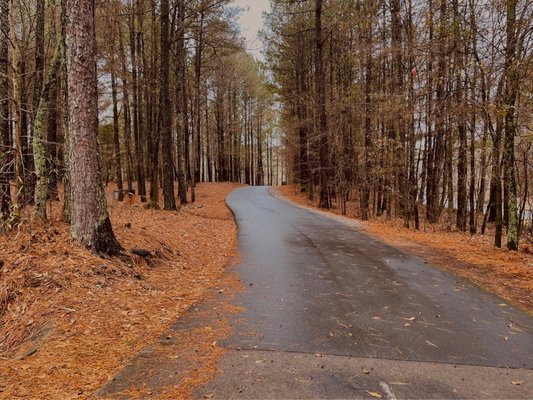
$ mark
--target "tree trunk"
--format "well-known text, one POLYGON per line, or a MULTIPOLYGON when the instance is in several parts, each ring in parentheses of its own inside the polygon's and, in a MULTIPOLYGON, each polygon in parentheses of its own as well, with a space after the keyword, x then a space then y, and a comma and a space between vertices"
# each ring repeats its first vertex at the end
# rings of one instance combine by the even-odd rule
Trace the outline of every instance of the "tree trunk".
POLYGON ((160 96, 161 96, 160 104, 161 114, 161 146, 163 165, 163 183, 164 205, 164 210, 176 210, 176 204, 174 190, 174 170, 172 164, 172 142, 171 111, 169 82, 170 78, 169 69, 170 45, 169 36, 169 0, 161 0, 161 74, 160 78, 161 90, 160 96))
POLYGON ((504 106, 506 110, 505 119, 504 159, 505 169, 505 179, 507 191, 508 223, 507 246, 508 250, 518 250, 519 243, 518 228, 517 201, 515 153, 516 119, 516 104, 518 99, 519 81, 518 73, 516 19, 517 0, 506 0, 507 20, 506 24, 507 40, 505 55, 506 60, 504 72, 507 78, 507 83, 505 87, 504 106))
POLYGON ((101 180, 98 139, 98 112, 97 89, 96 58, 95 17, 94 0, 66 0, 67 25, 66 29, 67 61, 70 144, 69 166, 72 190, 72 236, 88 248, 100 254, 113 255, 118 254, 122 249, 115 237, 108 213, 104 188, 101 180))
POLYGON ((427 218, 430 223, 437 223, 441 214, 441 206, 439 200, 439 195, 440 183, 445 183, 443 176, 443 156, 445 153, 445 140, 446 135, 445 124, 445 100, 446 96, 445 89, 446 75, 447 43, 447 0, 441 0, 439 33, 437 72, 436 97, 435 136, 435 142, 432 155, 433 165, 432 176, 428 178, 427 218))
POLYGON ((35 163, 35 170, 37 179, 35 193, 35 216, 40 219, 46 219, 46 203, 48 199, 50 177, 52 172, 49 167, 51 155, 49 151, 49 147, 46 142, 45 122, 47 113, 50 109, 49 105, 52 99, 57 82, 57 78, 60 70, 62 56, 60 44, 56 49, 53 62, 47 80, 44 90, 43 90, 37 110, 34 126, 33 146, 35 163))
MULTIPOLYGON (((372 101, 371 97, 373 76, 372 73, 373 64, 372 55, 372 17, 367 9, 366 15, 368 23, 365 32, 366 45, 365 52, 365 76, 364 87, 365 103, 364 126, 365 143, 364 150, 364 175, 362 184, 361 209, 361 216, 362 220, 368 220, 369 216, 370 197, 370 193, 372 169, 372 157, 370 153, 373 145, 372 136, 372 101)), ((372 6, 366 1, 367 8, 372 6)))
POLYGON ((43 89, 45 54, 45 47, 44 43, 45 37, 45 1, 37 1, 36 8, 36 21, 35 23, 36 27, 35 38, 35 75, 33 99, 33 104, 34 120, 38 111, 41 96, 41 92, 43 89))
MULTIPOLYGON (((0 223, 6 221, 9 217, 11 206, 11 199, 9 179, 10 171, 9 165, 10 153, 10 137, 9 114, 9 78, 8 74, 9 68, 9 61, 8 54, 10 34, 9 13, 10 0, 0 0, 0 223)), ((1 231, 3 226, 0 226, 1 231)))
MULTIPOLYGON (((454 26, 454 34, 456 81, 456 107, 457 129, 459 137, 459 152, 457 170, 457 210, 456 225, 458 230, 462 231, 466 231, 467 225, 467 132, 465 114, 465 110, 466 104, 464 100, 463 71, 463 61, 465 49, 460 30, 460 17, 458 0, 453 0, 454 26)), ((448 206, 453 209, 453 203, 448 206)))
POLYGON ((72 220, 72 189, 70 173, 70 157, 71 148, 69 122, 69 106, 68 85, 67 56, 66 34, 67 26, 67 0, 61 0, 61 51, 62 55, 61 66, 61 100, 62 118, 61 123, 64 136, 64 155, 65 173, 63 178, 64 188, 63 215, 63 221, 70 224, 72 220))
POLYGON ((137 188, 138 194, 141 198, 141 201, 146 201, 145 174, 143 159, 143 140, 140 121, 141 117, 138 75, 138 69, 137 38, 138 34, 136 31, 135 13, 137 8, 136 5, 137 0, 133 0, 133 9, 130 18, 130 50, 132 70, 133 109, 133 129, 135 144, 135 154, 137 177, 137 188))
POLYGON ((187 145, 186 141, 188 136, 188 109, 187 86, 187 77, 186 73, 187 65, 187 54, 185 46, 185 0, 178 0, 178 9, 179 25, 177 42, 178 50, 177 86, 176 102, 179 119, 178 128, 177 159, 178 157, 178 189, 181 204, 187 204, 186 162, 186 149, 187 145))
POLYGON ((123 98, 124 118, 123 116, 124 124, 124 139, 126 148, 127 182, 127 189, 130 193, 133 189, 133 166, 131 142, 131 113, 129 91, 128 73, 122 33, 119 24, 118 30, 120 54, 122 71, 122 83, 123 85, 122 90, 123 98))
POLYGON ((329 145, 327 127, 326 100, 325 83, 325 72, 323 56, 323 48, 324 42, 322 28, 323 0, 315 0, 315 44, 316 48, 315 61, 315 77, 317 88, 317 95, 316 93, 318 124, 319 149, 320 167, 320 196, 319 207, 329 209, 330 207, 329 184, 329 145))
POLYGON ((119 201, 123 201, 123 183, 121 153, 120 147, 119 126, 119 120, 117 87, 115 74, 114 70, 111 74, 112 97, 113 107, 113 134, 115 166, 115 177, 117 185, 117 189, 119 190, 119 201))

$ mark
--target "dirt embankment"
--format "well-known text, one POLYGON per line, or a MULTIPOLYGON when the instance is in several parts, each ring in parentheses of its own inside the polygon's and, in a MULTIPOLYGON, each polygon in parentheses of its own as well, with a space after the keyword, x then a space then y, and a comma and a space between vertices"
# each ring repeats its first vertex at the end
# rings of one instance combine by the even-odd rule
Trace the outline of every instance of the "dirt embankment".
MULTIPOLYGON (((482 287, 497 294, 533 315, 533 256, 525 252, 511 252, 505 249, 494 248, 491 235, 471 235, 467 233, 449 231, 449 227, 437 225, 424 226, 420 231, 405 228, 402 221, 396 220, 387 220, 386 218, 372 221, 360 221, 367 233, 396 247, 417 255, 428 261, 468 279, 482 287)), ((318 203, 309 201, 307 197, 291 186, 283 186, 275 189, 280 193, 293 202, 309 207, 318 208, 318 203)), ((332 208, 331 213, 340 214, 340 209, 332 208)), ((348 205, 348 216, 351 217, 350 210, 355 205, 348 205)))
MULTIPOLYGON (((228 184, 200 184, 197 189, 197 203, 183 207, 177 212, 149 210, 135 198, 121 203, 110 200, 110 213, 116 235, 126 250, 138 249, 147 250, 151 256, 130 255, 122 258, 104 259, 95 256, 70 239, 69 226, 57 220, 41 223, 26 221, 19 230, 1 238, 0 253, 0 398, 88 398, 137 353, 164 333, 171 324, 205 296, 209 288, 219 284, 227 265, 236 254, 236 227, 231 213, 225 203, 226 195, 240 185, 228 184)), ((59 203, 52 206, 52 215, 58 215, 61 207, 59 203)), ((213 357, 221 352, 213 346, 213 357)))

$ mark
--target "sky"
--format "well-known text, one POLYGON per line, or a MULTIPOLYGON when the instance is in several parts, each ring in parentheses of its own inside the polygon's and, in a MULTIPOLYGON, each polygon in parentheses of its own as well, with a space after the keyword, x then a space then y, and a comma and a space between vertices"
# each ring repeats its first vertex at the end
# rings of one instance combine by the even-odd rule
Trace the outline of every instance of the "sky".
POLYGON ((242 28, 242 35, 245 37, 247 50, 257 58, 261 60, 261 42, 258 38, 257 31, 263 28, 263 22, 262 15, 264 11, 270 11, 270 0, 235 0, 233 4, 234 5, 245 9, 244 10, 240 18, 240 24, 242 28))

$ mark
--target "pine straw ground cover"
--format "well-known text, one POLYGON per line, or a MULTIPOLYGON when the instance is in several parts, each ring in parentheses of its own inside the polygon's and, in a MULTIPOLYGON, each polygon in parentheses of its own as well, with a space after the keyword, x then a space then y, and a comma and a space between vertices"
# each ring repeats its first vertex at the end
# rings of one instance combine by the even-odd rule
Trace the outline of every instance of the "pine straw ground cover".
MULTIPOLYGON (((112 259, 103 259, 95 256, 70 239, 68 225, 58 221, 43 223, 26 221, 19 230, 0 238, 0 398, 88 398, 107 381, 139 351, 162 335, 169 326, 206 295, 208 288, 218 285, 230 260, 236 255, 236 228, 232 215, 225 203, 226 196, 239 185, 232 184, 200 184, 197 189, 197 203, 183 207, 177 212, 147 210, 136 198, 120 203, 110 200, 110 213, 116 235, 127 251, 136 248, 148 250, 153 256, 148 259, 133 255, 112 259)), ((61 205, 54 204, 53 214, 58 214, 61 205)), ((212 351, 213 357, 219 356, 221 351, 212 351)), ((213 364, 212 357, 206 364, 213 364)))
MULTIPOLYGON (((480 286, 495 293, 533 315, 533 257, 525 245, 520 252, 510 252, 505 249, 497 249, 492 245, 493 236, 489 234, 485 235, 472 235, 465 233, 452 231, 449 223, 422 226, 421 231, 405 228, 401 220, 390 220, 384 219, 361 222, 367 233, 396 247, 417 255, 428 261, 468 279, 480 286)), ((312 208, 318 208, 318 202, 311 202, 293 186, 283 186, 277 188, 278 192, 295 203, 312 208)), ((356 215, 355 204, 347 204, 347 216, 352 218, 356 215)), ((332 208, 331 213, 340 214, 339 208, 332 208)))

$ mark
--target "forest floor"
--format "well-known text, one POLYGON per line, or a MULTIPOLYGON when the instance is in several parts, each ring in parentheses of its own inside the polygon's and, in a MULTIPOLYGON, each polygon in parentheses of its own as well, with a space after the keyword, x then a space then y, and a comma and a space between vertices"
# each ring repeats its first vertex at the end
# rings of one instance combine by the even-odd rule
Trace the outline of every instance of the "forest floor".
MULTIPOLYGON (((371 221, 360 221, 366 232, 372 236, 382 240, 395 247, 416 255, 431 263, 468 279, 484 289, 495 293, 506 300, 527 312, 533 315, 533 257, 526 246, 520 252, 511 252, 505 249, 498 249, 492 245, 492 235, 471 235, 467 233, 453 231, 449 223, 422 226, 420 231, 403 227, 402 220, 391 220, 383 218, 371 221)), ((283 186, 277 188, 278 192, 288 199, 298 204, 312 208, 318 208, 318 201, 312 202, 294 186, 283 186)), ((353 218, 357 215, 355 204, 347 204, 347 217, 353 218)), ((329 212, 341 215, 340 209, 335 207, 329 212)))
MULTIPOLYGON (((178 319, 219 285, 237 291, 241 287, 237 277, 225 273, 226 268, 236 257, 236 228, 232 214, 225 204, 225 197, 240 184, 199 184, 196 203, 184 206, 177 212, 149 210, 135 196, 121 203, 111 200, 111 186, 108 191, 110 213, 116 235, 128 252, 135 248, 149 251, 151 256, 147 258, 130 254, 114 259, 103 259, 92 254, 71 239, 68 225, 59 221, 60 203, 51 204, 52 221, 42 223, 26 219, 18 230, 10 233, 0 243, 0 398, 87 398, 108 381, 136 354, 159 337, 178 319)), ((231 330, 228 325, 200 339, 195 334, 176 339, 192 346, 204 346, 205 362, 192 364, 188 380, 172 390, 172 397, 187 397, 192 392, 193 386, 209 379, 215 371, 214 363, 224 352, 215 342, 231 330)))

